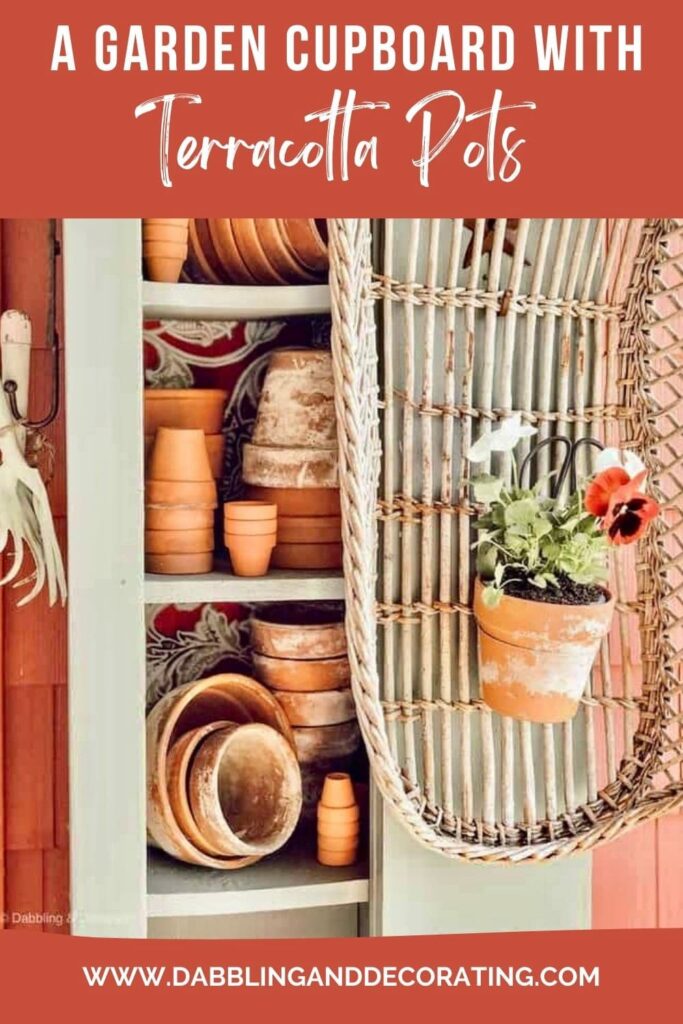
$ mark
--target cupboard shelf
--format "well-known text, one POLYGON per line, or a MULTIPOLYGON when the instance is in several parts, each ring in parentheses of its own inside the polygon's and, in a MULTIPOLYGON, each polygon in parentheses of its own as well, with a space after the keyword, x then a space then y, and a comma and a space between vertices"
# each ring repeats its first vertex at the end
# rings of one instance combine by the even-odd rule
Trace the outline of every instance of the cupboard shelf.
POLYGON ((143 281, 142 286, 143 316, 145 320, 252 320, 311 315, 329 314, 331 308, 329 287, 325 285, 243 286, 233 285, 171 284, 143 281))
POLYGON ((223 570, 219 569, 210 574, 177 576, 146 574, 144 582, 144 599, 146 604, 170 604, 226 602, 297 601, 338 600, 344 599, 344 583, 341 571, 271 570, 266 576, 257 578, 236 577, 227 567, 223 570))
POLYGON ((315 836, 308 831, 296 835, 281 851, 246 868, 233 871, 215 871, 175 861, 157 849, 148 850, 147 889, 147 914, 149 918, 229 915, 368 903, 369 875, 367 858, 363 857, 354 865, 342 868, 324 867, 317 862, 315 854, 315 836))

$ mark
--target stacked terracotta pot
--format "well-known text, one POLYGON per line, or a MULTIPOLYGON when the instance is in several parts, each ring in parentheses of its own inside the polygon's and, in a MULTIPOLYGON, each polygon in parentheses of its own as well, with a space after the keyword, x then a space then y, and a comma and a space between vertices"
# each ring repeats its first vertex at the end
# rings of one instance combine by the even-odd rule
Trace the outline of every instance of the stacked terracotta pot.
POLYGON ((229 553, 233 570, 236 575, 250 577, 264 576, 267 572, 276 540, 277 530, 277 509, 276 504, 258 501, 237 501, 224 504, 224 542, 229 553))
POLYGON ((188 255, 188 240, 189 218, 164 219, 143 219, 143 254, 147 278, 152 281, 174 283, 180 279, 181 272, 188 255))
POLYGON ((241 675, 223 674, 181 686, 166 694, 150 712, 147 719, 147 808, 148 832, 153 842, 168 854, 186 862, 222 870, 243 867, 280 848, 291 837, 299 819, 302 802, 301 777, 292 745, 292 734, 284 713, 268 691, 254 680, 241 675))
POLYGON ((354 863, 357 856, 360 831, 360 809, 356 800, 352 780, 348 774, 336 772, 328 774, 325 778, 320 801, 317 810, 318 860, 326 866, 344 866, 354 863))
POLYGON ((227 392, 219 389, 172 389, 146 388, 144 395, 144 425, 146 458, 150 453, 158 427, 201 429, 204 433, 213 479, 220 480, 223 474, 223 463, 225 447, 225 437, 222 431, 227 392))
POLYGON ((256 677, 270 688, 292 727, 298 759, 302 769, 305 811, 315 808, 324 774, 332 769, 347 766, 360 745, 360 735, 352 692, 342 608, 316 603, 300 604, 261 605, 251 619, 251 637, 256 677))
POLYGON ((342 567, 342 554, 338 472, 338 455, 331 354, 325 351, 309 350, 281 350, 271 356, 259 404, 251 443, 244 445, 243 474, 250 498, 275 502, 278 512, 278 540, 271 563, 274 567, 297 569, 330 569, 342 567))
POLYGON ((327 229, 325 220, 301 219, 285 219, 220 218, 191 220, 189 230, 189 257, 186 268, 188 279, 200 283, 254 285, 312 284, 324 280, 328 270, 327 229))

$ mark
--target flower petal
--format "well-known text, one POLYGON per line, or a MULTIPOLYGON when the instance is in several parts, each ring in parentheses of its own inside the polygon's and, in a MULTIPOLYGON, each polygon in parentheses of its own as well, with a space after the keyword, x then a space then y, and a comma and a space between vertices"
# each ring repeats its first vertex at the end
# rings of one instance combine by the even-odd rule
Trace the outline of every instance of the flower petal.
POLYGON ((638 455, 629 450, 622 450, 615 448, 606 448, 599 453, 596 459, 596 470, 599 473, 611 468, 618 467, 623 468, 628 474, 632 478, 644 471, 646 467, 638 455))
POLYGON ((489 433, 481 436, 469 449, 467 453, 467 459, 471 462, 483 462, 490 456, 492 449, 492 435, 489 433))
POLYGON ((609 510, 612 497, 619 489, 630 483, 629 475, 624 468, 616 466, 605 470, 596 476, 587 487, 584 502, 585 510, 599 518, 606 516, 609 510))

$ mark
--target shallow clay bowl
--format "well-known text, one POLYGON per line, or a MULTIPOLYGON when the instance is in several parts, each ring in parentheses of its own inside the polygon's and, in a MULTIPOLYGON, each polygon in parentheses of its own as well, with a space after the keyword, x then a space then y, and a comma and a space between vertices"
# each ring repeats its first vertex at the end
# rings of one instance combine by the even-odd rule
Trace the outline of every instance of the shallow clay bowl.
POLYGON ((273 553, 272 563, 274 568, 286 568, 299 570, 314 569, 330 569, 341 568, 343 561, 343 550, 341 542, 337 543, 295 544, 278 543, 273 553))
POLYGON ((277 506, 278 516, 291 517, 316 517, 339 516, 341 512, 340 493, 339 488, 274 488, 255 486, 249 486, 247 490, 247 496, 253 499, 274 502, 277 506))
POLYGON ((144 392, 144 414, 145 434, 153 436, 160 427, 166 427, 182 429, 198 429, 209 435, 222 433, 223 415, 228 393, 220 389, 160 389, 146 388, 144 392))
POLYGON ((278 540, 282 543, 337 543, 341 541, 341 517, 336 516, 304 517, 289 517, 279 516, 278 521, 278 540))
POLYGON ((306 268, 302 262, 298 259, 288 239, 281 231, 277 219, 255 219, 254 223, 259 240, 267 259, 272 266, 287 282, 292 284, 311 283, 318 281, 319 277, 306 268))
POLYGON ((246 522, 265 521, 275 521, 277 517, 277 506, 273 503, 255 500, 235 501, 225 503, 223 507, 225 525, 232 521, 246 522))
POLYGON ((256 720, 272 726, 292 744, 293 734, 284 714, 272 696, 253 679, 237 674, 227 673, 183 685, 166 694, 151 710, 147 717, 147 824, 149 833, 155 843, 170 855, 187 862, 225 870, 241 865, 233 861, 208 857, 192 845, 179 827, 171 808, 166 781, 168 751, 172 743, 189 731, 219 720, 246 723, 256 720))
POLYGON ((274 658, 293 659, 326 659, 346 654, 347 644, 344 621, 344 607, 342 603, 289 603, 260 605, 251 618, 250 625, 252 646, 257 653, 274 658))
MULTIPOLYGON (((213 267, 207 258, 200 243, 198 226, 207 222, 191 219, 189 227, 189 237, 187 266, 189 270, 189 275, 194 281, 215 284, 220 284, 224 283, 221 276, 213 267)), ((205 230, 208 238, 208 226, 205 230)))
POLYGON ((212 510, 217 508, 217 491, 215 481, 205 482, 191 482, 149 480, 145 481, 145 505, 150 506, 177 506, 199 508, 206 510, 212 510))
POLYGON ((231 725, 208 736, 198 749, 190 769, 189 796, 193 816, 200 830, 210 843, 227 854, 242 856, 261 856, 273 853, 289 839, 298 823, 302 804, 301 776, 293 749, 278 731, 260 722, 241 726, 231 725))
POLYGON ((327 241, 327 225, 325 220, 304 219, 300 218, 280 219, 279 225, 283 235, 289 242, 297 257, 307 268, 320 277, 324 276, 329 268, 329 259, 327 241))
POLYGON ((357 750, 360 743, 360 731, 356 722, 352 721, 341 724, 320 727, 302 728, 294 728, 295 745, 298 758, 301 763, 311 763, 316 761, 336 759, 351 755, 357 750))
POLYGON ((146 529, 144 541, 145 545, 145 552, 149 554, 196 554, 214 551, 214 534, 213 529, 209 528, 177 530, 173 529, 146 529))
POLYGON ((162 575, 203 575, 211 572, 213 568, 213 550, 204 552, 166 553, 145 553, 145 572, 162 575))
POLYGON ((351 689, 347 687, 340 690, 330 690, 315 692, 298 692, 276 691, 275 695, 292 726, 301 726, 308 727, 332 725, 347 722, 356 718, 356 709, 351 689))
POLYGON ((277 270, 266 254, 256 229, 255 220, 251 218, 232 218, 230 224, 236 246, 244 263, 255 280, 259 283, 269 285, 281 285, 287 283, 287 279, 281 274, 277 270))
POLYGON ((338 455, 338 448, 315 449, 311 448, 266 446, 247 443, 243 447, 243 479, 247 484, 261 487, 298 489, 321 488, 339 488, 338 455))
MULTIPOLYGON (((220 720, 187 732, 177 740, 170 749, 167 760, 167 782, 168 794, 172 810, 178 824, 188 839, 200 852, 210 856, 224 856, 221 850, 212 846, 201 833, 192 814, 188 796, 188 776, 191 763, 198 748, 205 738, 214 732, 231 724, 225 721, 220 720)), ((243 867, 256 861, 258 857, 242 857, 229 864, 232 868, 243 867)))
POLYGON ((264 683, 273 689, 303 693, 344 689, 350 685, 351 678, 349 662, 347 656, 316 660, 301 660, 274 658, 255 653, 253 659, 257 677, 264 683))
POLYGON ((251 271, 244 259, 236 240, 232 222, 229 218, 216 218, 206 222, 211 248, 215 254, 220 269, 218 270, 223 280, 232 283, 250 285, 259 284, 258 280, 251 271))

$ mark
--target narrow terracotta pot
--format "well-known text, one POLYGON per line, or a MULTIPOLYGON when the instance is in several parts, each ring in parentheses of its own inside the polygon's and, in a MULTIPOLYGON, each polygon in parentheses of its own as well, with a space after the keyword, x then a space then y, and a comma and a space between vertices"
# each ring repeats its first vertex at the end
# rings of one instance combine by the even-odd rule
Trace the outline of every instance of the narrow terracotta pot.
POLYGON ((160 427, 169 427, 181 429, 199 429, 208 435, 217 435, 222 431, 225 406, 227 401, 227 392, 220 389, 172 389, 146 388, 144 392, 144 427, 146 435, 154 435, 160 427))
POLYGON ((323 449, 267 446, 247 443, 243 447, 243 479, 248 484, 271 488, 305 489, 312 488, 339 488, 338 452, 336 448, 323 449))
POLYGON ((248 486, 247 491, 247 497, 257 500, 261 500, 273 502, 277 505, 278 516, 291 517, 302 516, 313 517, 340 516, 341 509, 339 488, 274 488, 254 486, 248 486))
POLYGON ((214 517, 212 510, 194 509, 167 509, 145 508, 145 529, 155 531, 179 531, 212 530, 214 517))
POLYGON ((149 554, 196 554, 214 551, 214 534, 212 528, 204 529, 168 530, 149 529, 145 530, 145 551, 149 554))
POLYGON ((325 351, 306 349, 290 349, 273 352, 269 361, 258 406, 252 438, 253 445, 279 448, 338 449, 334 396, 334 388, 331 353, 325 351))
POLYGON ((226 524, 230 521, 250 522, 259 521, 271 521, 277 519, 277 507, 274 503, 255 500, 235 501, 225 503, 223 507, 226 524))
POLYGON ((338 772, 327 773, 324 780, 320 804, 330 808, 348 808, 356 805, 356 799, 352 779, 348 773, 338 772))
POLYGON ((198 575, 210 573, 213 567, 213 551, 197 553, 175 553, 159 554, 145 553, 145 569, 147 573, 169 575, 198 575))
POLYGON ((207 482, 190 482, 147 480, 145 484, 145 505, 154 508, 182 508, 209 511, 217 508, 217 490, 215 481, 207 482))
POLYGON ((277 536, 277 523, 274 518, 273 520, 257 520, 253 522, 242 520, 229 520, 224 523, 224 533, 227 545, 229 537, 259 537, 268 536, 273 538, 274 544, 277 536))
POLYGON ((317 761, 331 760, 348 756, 354 753, 360 745, 360 732, 356 721, 352 721, 341 724, 319 727, 313 727, 303 728, 297 727, 293 729, 297 755, 300 763, 309 763, 317 761))
POLYGON ((315 602, 297 603, 287 603, 258 605, 250 621, 251 642, 255 652, 274 658, 301 660, 332 658, 346 654, 347 644, 344 620, 344 607, 342 603, 315 602))
POLYGON ((324 659, 297 660, 293 659, 275 658, 255 653, 253 658, 255 671, 258 678, 272 689, 299 692, 309 692, 344 689, 350 685, 351 678, 349 661, 346 656, 324 659))
POLYGON ((150 455, 148 466, 148 479, 172 482, 214 483, 214 479, 208 457, 204 433, 197 429, 182 429, 161 427, 156 431, 155 442, 150 455))
POLYGON ((275 695, 293 726, 320 726, 333 725, 349 721, 357 716, 351 688, 303 693, 279 691, 275 695))
POLYGON ((278 542, 284 544, 314 544, 341 543, 341 517, 285 517, 279 516, 278 521, 278 542))
POLYGON ((275 543, 275 532, 263 536, 236 536, 227 534, 224 539, 228 550, 233 571, 237 576, 248 577, 260 577, 266 575, 269 567, 275 543))
POLYGON ((496 712, 521 720, 545 723, 569 721, 575 715, 601 642, 609 632, 614 610, 614 598, 607 591, 605 603, 580 606, 531 601, 504 595, 496 608, 489 608, 483 603, 483 585, 478 579, 475 586, 474 611, 478 626, 479 676, 483 701, 496 712))
POLYGON ((278 543, 273 554, 273 566, 279 568, 302 569, 334 569, 341 568, 343 563, 343 549, 341 543, 297 544, 278 543))
POLYGON ((300 772, 292 748, 276 730, 264 724, 255 723, 219 730, 206 738, 196 753, 190 771, 189 798, 193 816, 201 832, 211 844, 226 854, 261 856, 275 852, 290 838, 298 822, 302 803, 300 772))
POLYGON ((187 255, 187 244, 182 242, 166 241, 153 241, 143 241, 143 255, 146 259, 158 257, 167 258, 175 258, 180 259, 184 262, 187 255))

